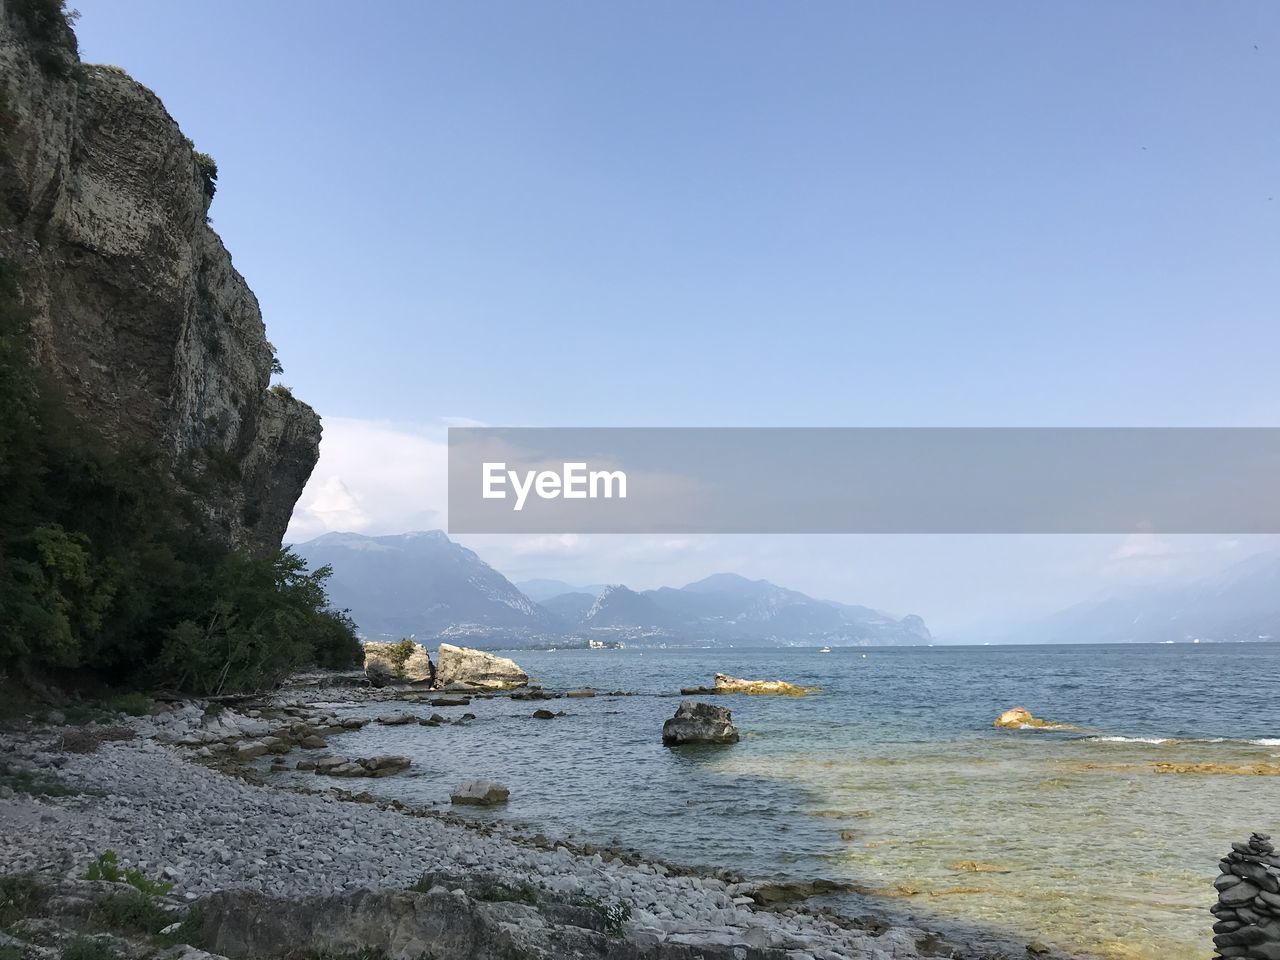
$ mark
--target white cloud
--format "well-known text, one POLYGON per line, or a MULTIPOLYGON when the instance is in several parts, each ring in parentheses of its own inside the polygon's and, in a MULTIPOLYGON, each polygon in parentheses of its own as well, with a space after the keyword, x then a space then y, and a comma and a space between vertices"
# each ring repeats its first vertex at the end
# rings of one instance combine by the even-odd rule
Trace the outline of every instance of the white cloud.
MULTIPOLYGON (((456 538, 511 578, 554 577, 573 583, 623 582, 637 589, 682 584, 722 570, 765 579, 821 597, 923 615, 934 629, 976 623, 1007 614, 1031 614, 1060 608, 1107 589, 1209 574, 1251 553, 1280 547, 1277 537, 1162 537, 1141 533, 1127 537, 801 536, 477 535, 456 538)), ((299 542, 333 530, 383 535, 447 526, 447 424, 443 419, 429 425, 330 417, 325 419, 320 461, 295 511, 286 542, 299 542)))
POLYGON ((447 503, 447 448, 444 427, 426 427, 350 418, 326 417, 319 462, 298 503, 285 541, 300 542, 330 531, 382 534, 443 527, 447 503))

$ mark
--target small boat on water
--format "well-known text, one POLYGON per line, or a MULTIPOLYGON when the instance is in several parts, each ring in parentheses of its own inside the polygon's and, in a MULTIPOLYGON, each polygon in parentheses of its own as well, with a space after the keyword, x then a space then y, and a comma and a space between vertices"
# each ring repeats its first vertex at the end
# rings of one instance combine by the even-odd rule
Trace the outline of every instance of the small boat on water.
POLYGON ((830 647, 825 646, 818 651, 825 654, 832 652, 830 647))

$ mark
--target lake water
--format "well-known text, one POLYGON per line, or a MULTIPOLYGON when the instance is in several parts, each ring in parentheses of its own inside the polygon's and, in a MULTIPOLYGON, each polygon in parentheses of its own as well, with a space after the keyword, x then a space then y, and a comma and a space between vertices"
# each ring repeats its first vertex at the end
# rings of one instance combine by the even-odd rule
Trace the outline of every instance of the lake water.
MULTIPOLYGON (((367 728, 330 739, 333 752, 351 755, 400 752, 414 759, 405 776, 358 783, 384 796, 447 805, 450 787, 471 776, 494 778, 512 788, 508 807, 474 814, 534 824, 549 835, 626 846, 669 861, 732 868, 748 875, 849 880, 874 892, 832 900, 839 909, 914 917, 929 925, 974 924, 1015 937, 1125 960, 1188 960, 1209 955, 1216 860, 1253 830, 1280 834, 1280 777, 1222 773, 1157 773, 1156 763, 1280 763, 1280 701, 1270 683, 1280 671, 1280 644, 880 648, 817 650, 657 650, 522 652, 512 655, 547 689, 625 690, 639 695, 536 703, 499 699, 435 711, 453 717, 469 709, 479 718, 467 726, 367 728), (669 749, 661 746, 660 728, 678 705, 678 687, 710 683, 715 671, 753 678, 779 678, 823 688, 804 699, 736 696, 709 699, 731 709, 743 740, 734 746, 669 749), (1089 728, 1078 732, 995 730, 992 719, 1017 703, 1041 717, 1089 728), (567 711, 552 721, 532 719, 535 707, 567 711)), ((393 708, 383 704, 351 711, 381 714, 393 708)))

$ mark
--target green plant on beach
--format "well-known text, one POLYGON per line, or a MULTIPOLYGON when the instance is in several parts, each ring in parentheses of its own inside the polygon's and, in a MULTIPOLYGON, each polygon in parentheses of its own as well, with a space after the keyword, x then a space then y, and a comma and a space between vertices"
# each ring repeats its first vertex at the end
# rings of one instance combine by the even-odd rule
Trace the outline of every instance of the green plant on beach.
POLYGON ((529 884, 521 884, 517 886, 512 886, 501 884, 482 884, 470 892, 475 899, 488 902, 517 902, 535 906, 539 901, 539 895, 537 890, 529 884))
POLYGON ((25 874, 0 876, 0 928, 7 927, 21 919, 38 915, 44 900, 48 892, 42 883, 32 876, 25 874))
POLYGON ((178 927, 166 933, 156 934, 156 942, 163 946, 175 946, 181 944, 193 946, 199 946, 203 927, 203 916, 198 908, 191 908, 178 915, 169 917, 169 926, 177 921, 178 927))
POLYGON ((149 895, 136 891, 129 891, 108 896, 96 906, 91 916, 104 927, 124 933, 155 935, 175 921, 175 916, 165 909, 149 895))
POLYGON ((0 785, 8 787, 16 792, 30 796, 53 797, 63 797, 78 796, 88 792, 71 786, 55 776, 35 773, 6 766, 0 766, 0 785))
POLYGON ((601 916, 604 922, 605 930, 608 935, 614 937, 621 936, 626 923, 630 920, 632 913, 632 907, 625 902, 607 903, 593 896, 583 896, 574 901, 576 905, 589 908, 601 916))
POLYGON ((110 943, 103 938, 82 936, 70 942, 59 955, 59 960, 120 960, 120 955, 110 943))
POLYGON ((149 879, 137 868, 119 868, 117 853, 109 850, 99 856, 89 867, 85 876, 85 880, 96 881, 123 882, 128 884, 146 896, 163 896, 171 891, 173 885, 169 882, 149 879))
POLYGON ((136 717, 146 716, 150 711, 150 702, 144 694, 136 692, 117 694, 107 699, 107 707, 113 711, 136 717))
POLYGON ((62 748, 68 752, 84 754, 94 753, 103 742, 114 741, 129 741, 136 738, 136 731, 127 726, 93 724, 72 729, 63 734, 61 741, 62 748))

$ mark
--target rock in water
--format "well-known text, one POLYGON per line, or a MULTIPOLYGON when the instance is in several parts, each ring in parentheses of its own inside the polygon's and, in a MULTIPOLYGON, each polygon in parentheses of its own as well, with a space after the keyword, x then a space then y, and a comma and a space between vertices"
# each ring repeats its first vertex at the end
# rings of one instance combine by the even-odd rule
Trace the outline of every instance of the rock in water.
POLYGON ((726 744, 739 742, 738 732, 731 721, 731 713, 728 709, 692 701, 683 701, 672 719, 667 720, 663 727, 662 735, 664 744, 671 746, 695 743, 707 743, 726 744))
POLYGON ((378 717, 376 722, 381 725, 390 726, 396 726, 412 724, 417 722, 419 718, 414 714, 406 712, 384 715, 378 717))
POLYGON ((742 693, 754 695, 769 695, 802 696, 820 691, 819 687, 807 687, 779 680, 753 680, 732 677, 718 672, 714 677, 714 689, 716 693, 742 693))
POLYGON ((410 758, 389 755, 367 758, 349 759, 334 755, 328 755, 312 761, 302 761, 295 768, 301 770, 309 769, 320 775, 338 777, 370 777, 379 778, 389 776, 408 768, 411 764, 410 758))
POLYGON ((419 683, 433 684, 436 678, 436 670, 426 649, 415 642, 410 653, 397 670, 396 648, 401 645, 397 643, 367 642, 364 646, 364 664, 366 675, 374 687, 398 680, 419 683))
POLYGON ((509 789, 495 781, 479 780, 471 780, 460 785, 452 790, 451 799, 452 804, 489 806, 507 802, 509 798, 509 789))
POLYGON ((1072 725, 1035 717, 1026 707, 1016 706, 1004 712, 995 720, 993 725, 997 728, 1006 729, 1041 729, 1074 730, 1079 729, 1072 725))
POLYGON ((441 643, 437 655, 437 685, 444 686, 459 682, 492 689, 507 689, 526 685, 530 677, 512 660, 479 650, 441 643))

